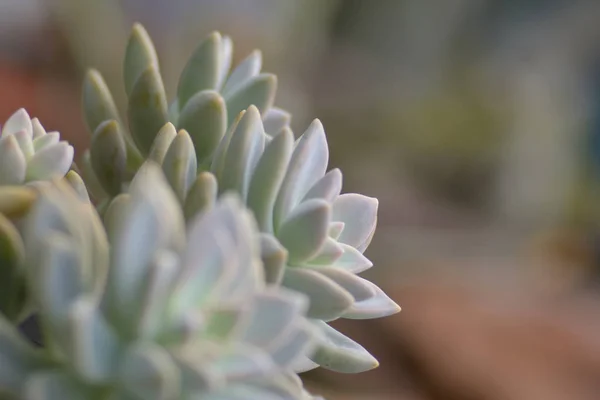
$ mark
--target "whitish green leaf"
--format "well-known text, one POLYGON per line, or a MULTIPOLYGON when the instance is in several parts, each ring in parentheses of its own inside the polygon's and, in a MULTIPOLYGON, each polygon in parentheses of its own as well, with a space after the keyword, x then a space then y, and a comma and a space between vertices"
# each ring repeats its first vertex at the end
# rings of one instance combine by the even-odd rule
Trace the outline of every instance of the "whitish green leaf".
POLYGON ((222 88, 226 78, 230 70, 232 61, 233 51, 233 43, 230 37, 226 36, 223 36, 221 42, 221 62, 218 81, 215 88, 222 88))
POLYGON ((17 141, 22 152, 26 160, 28 160, 33 156, 34 152, 34 148, 31 134, 23 130, 17 132, 12 135, 17 141))
POLYGON ((33 118, 31 119, 32 127, 32 137, 34 140, 41 137, 46 135, 46 131, 45 130, 41 124, 38 118, 33 118))
POLYGON ((131 95, 137 81, 144 72, 150 66, 154 67, 157 72, 159 70, 158 59, 154 46, 146 30, 139 24, 134 24, 127 46, 124 61, 124 79, 126 94, 131 95))
POLYGON ((209 172, 201 172, 196 178, 189 191, 185 200, 184 209, 184 213, 186 221, 191 221, 198 213, 210 210, 213 206, 217 198, 218 186, 216 178, 209 172))
POLYGON ((4 215, 0 213, 0 264, 2 267, 0 269, 0 313, 4 314, 10 321, 16 320, 20 315, 26 302, 24 282, 24 275, 23 264, 25 257, 25 250, 23 242, 19 233, 15 227, 4 215))
POLYGON ((206 90, 197 93, 190 99, 179 115, 178 124, 179 129, 184 129, 188 131, 192 139, 199 164, 204 162, 211 157, 220 141, 225 134, 227 126, 227 110, 223 99, 217 92, 206 90))
POLYGON ((244 315, 248 323, 241 336, 242 341, 263 348, 276 341, 281 337, 296 319, 306 312, 308 305, 307 299, 305 296, 278 288, 278 290, 268 290, 256 295, 253 300, 251 308, 244 315))
POLYGON ((262 53, 258 50, 254 50, 251 54, 238 65, 231 74, 224 86, 221 92, 226 95, 234 92, 244 85, 252 78, 259 74, 262 66, 262 53))
POLYGON ((271 74, 259 74, 240 87, 224 96, 227 106, 229 124, 234 120, 238 113, 252 105, 256 106, 261 114, 267 111, 273 104, 275 97, 277 86, 277 79, 275 75, 271 74))
POLYGON ((95 200, 100 201, 106 198, 107 195, 99 181, 96 175, 92 166, 90 150, 86 149, 82 157, 81 166, 82 177, 84 181, 89 192, 95 200))
POLYGON ((58 177, 62 177, 67 173, 71 166, 73 161, 74 151, 73 147, 66 142, 64 141, 47 147, 38 152, 32 157, 27 166, 26 177, 26 181, 45 180, 49 180, 58 177))
POLYGON ((341 258, 344 253, 343 247, 335 240, 328 236, 323 246, 320 250, 318 254, 307 262, 307 264, 312 265, 329 265, 334 263, 341 258))
POLYGON ((262 232, 274 232, 273 221, 273 211, 278 192, 286 173, 286 169, 292 153, 293 145, 293 135, 290 130, 285 130, 273 138, 273 139, 266 147, 253 173, 250 184, 247 202, 248 206, 253 212, 262 232))
POLYGON ((65 177, 70 186, 72 187, 79 197, 82 202, 90 203, 90 199, 84 182, 79 174, 73 170, 70 170, 65 177))
POLYGON ((114 375, 120 357, 121 349, 118 338, 100 312, 94 298, 81 297, 69 308, 68 323, 68 342, 70 359, 78 373, 85 378, 88 382, 101 384, 110 381, 114 375))
POLYGON ((123 386, 137 398, 151 400, 167 400, 180 398, 181 377, 177 367, 167 352, 160 347, 149 344, 141 344, 132 347, 125 353, 124 360, 120 369, 120 375, 123 386))
POLYGON ((352 294, 356 302, 363 301, 369 299, 375 295, 375 291, 372 286, 372 283, 347 271, 342 269, 330 267, 322 267, 318 269, 319 272, 332 280, 352 294))
POLYGON ((41 136, 40 136, 33 140, 33 147, 35 152, 39 151, 51 145, 58 143, 60 140, 60 134, 57 132, 50 132, 41 136))
POLYGON ((244 201, 246 200, 252 172, 264 150, 264 133, 258 110, 255 106, 250 106, 240 121, 232 136, 227 149, 226 157, 223 171, 219 181, 219 189, 221 193, 232 190, 238 193, 244 201))
POLYGON ((401 311, 401 308, 378 287, 371 282, 365 281, 370 285, 374 293, 373 296, 362 301, 354 303, 350 309, 344 314, 344 318, 355 319, 370 319, 384 317, 395 314, 401 311))
POLYGON ((281 224, 286 217, 313 185, 325 174, 328 162, 328 148, 325 133, 322 125, 319 120, 314 120, 304 133, 300 138, 293 152, 275 207, 275 226, 281 224))
POLYGON ((180 109, 185 108, 189 100, 197 93, 204 90, 216 90, 219 82, 223 65, 222 38, 218 32, 213 32, 198 47, 186 65, 180 77, 177 92, 178 101, 180 109))
POLYGON ((280 284, 283 276, 286 265, 288 253, 286 249, 279 243, 275 237, 269 234, 261 234, 261 257, 265 271, 265 275, 267 283, 272 284, 280 284))
POLYGON ((114 196, 120 193, 122 189, 122 185, 125 179, 126 161, 126 149, 119 123, 113 119, 100 124, 93 135, 90 147, 91 162, 96 176, 98 180, 109 195, 114 196))
POLYGON ((338 318, 353 304, 354 300, 353 296, 346 290, 327 277, 312 269, 288 267, 285 272, 284 278, 282 284, 286 287, 304 294, 308 296, 310 300, 310 307, 307 315, 311 318, 326 320, 332 320, 338 318))
POLYGON ((183 203, 187 195, 189 189, 195 180, 197 168, 197 162, 193 143, 189 135, 185 130, 181 130, 173 140, 164 158, 162 167, 166 177, 172 188, 179 199, 183 203))
POLYGON ((165 156, 172 142, 177 135, 176 127, 170 122, 168 122, 160 129, 153 143, 152 147, 148 156, 148 159, 153 161, 159 165, 162 165, 165 156))
POLYGON ((343 243, 356 247, 363 245, 370 239, 375 228, 377 220, 378 201, 377 199, 358 194, 351 193, 345 194, 338 197, 333 204, 332 220, 345 222, 345 226, 338 240, 343 243))
POLYGON ((31 120, 27 112, 23 107, 10 116, 2 128, 2 132, 1 136, 5 137, 9 135, 12 135, 20 131, 24 131, 31 139, 33 135, 33 130, 31 120))
POLYGON ((315 333, 304 320, 299 320, 293 325, 296 325, 284 338, 276 343, 274 347, 271 348, 271 353, 274 361, 281 367, 286 369, 292 366, 307 355, 312 353, 313 346, 315 343, 315 333))
POLYGON ((96 70, 92 69, 87 72, 84 78, 82 98, 83 104, 84 118, 90 133, 95 132, 98 126, 103 122, 107 120, 119 120, 119 116, 118 111, 110 91, 100 73, 96 70))
POLYGON ((264 378, 278 369, 269 355, 264 351, 248 346, 235 346, 209 365, 213 373, 223 376, 229 384, 234 385, 238 382, 264 378))
POLYGON ((345 373, 358 373, 367 371, 376 368, 379 364, 377 360, 363 347, 357 343, 328 325, 322 321, 314 321, 314 323, 321 331, 325 336, 325 341, 319 344, 316 352, 310 358, 322 367, 336 372, 345 373))
POLYGON ((14 135, 9 136, 0 138, 0 185, 15 185, 23 183, 25 179, 27 162, 14 135))
POLYGON ((132 136, 137 146, 144 155, 148 155, 152 146, 153 142, 161 128, 168 122, 168 109, 165 92, 162 80, 156 66, 149 66, 140 76, 134 85, 129 96, 128 109, 129 125, 132 136))
POLYGON ((324 176, 315 183, 304 197, 304 200, 315 198, 321 198, 331 203, 339 196, 342 188, 342 172, 337 168, 335 168, 326 173, 324 176))
POLYGON ((291 114, 286 111, 276 107, 272 107, 266 111, 263 117, 263 123, 265 131, 269 135, 273 136, 280 132, 285 128, 289 126, 291 119, 291 114))
POLYGON ((349 272, 356 274, 360 273, 372 267, 374 264, 359 251, 353 247, 342 243, 337 243, 343 248, 343 253, 341 257, 335 261, 335 267, 347 270, 349 272))
POLYGON ((331 210, 329 204, 320 199, 313 199, 303 203, 296 208, 283 223, 277 232, 277 236, 282 245, 288 250, 290 262, 295 263, 301 263, 310 259, 316 256, 324 245, 327 238, 331 210))

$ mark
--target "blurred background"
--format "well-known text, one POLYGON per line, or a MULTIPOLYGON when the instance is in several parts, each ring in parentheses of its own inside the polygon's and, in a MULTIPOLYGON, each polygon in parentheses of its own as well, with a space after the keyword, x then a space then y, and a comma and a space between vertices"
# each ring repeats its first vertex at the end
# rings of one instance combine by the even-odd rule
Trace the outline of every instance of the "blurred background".
POLYGON ((367 253, 376 266, 366 273, 404 307, 400 315, 376 321, 340 322, 337 326, 373 352, 382 362, 377 370, 354 377, 318 371, 307 374, 306 384, 329 399, 473 400, 600 399, 600 0, 209 0, 0 0, 0 121, 22 106, 76 145, 80 155, 89 142, 80 111, 80 81, 87 67, 100 69, 121 106, 124 99, 120 64, 132 22, 143 22, 156 43, 167 90, 172 96, 178 75, 196 45, 215 28, 233 37, 235 58, 238 62, 257 47, 263 51, 265 69, 279 75, 278 105, 294 113, 293 128, 298 136, 315 116, 323 120, 330 141, 331 166, 344 170, 345 190, 380 198, 379 229, 367 253))

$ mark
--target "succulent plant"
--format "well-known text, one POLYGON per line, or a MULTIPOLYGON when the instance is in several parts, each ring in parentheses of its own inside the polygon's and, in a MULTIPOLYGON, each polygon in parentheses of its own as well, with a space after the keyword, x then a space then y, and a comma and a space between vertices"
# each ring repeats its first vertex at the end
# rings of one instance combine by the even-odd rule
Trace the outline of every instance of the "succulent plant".
POLYGON ((90 69, 85 78, 83 92, 84 116, 92 136, 91 148, 84 156, 84 176, 94 195, 100 199, 111 198, 123 191, 137 169, 145 159, 150 158, 160 163, 168 144, 174 135, 171 131, 161 134, 159 142, 155 140, 158 132, 169 122, 177 129, 185 129, 191 137, 194 144, 199 165, 208 165, 213 153, 228 127, 240 112, 253 104, 262 112, 267 130, 274 135, 289 124, 290 114, 273 106, 277 83, 275 75, 261 72, 262 58, 260 51, 255 50, 229 74, 232 60, 233 44, 230 38, 215 32, 200 44, 186 65, 179 81, 176 97, 169 106, 160 72, 158 57, 150 37, 141 25, 135 24, 127 46, 124 63, 124 84, 128 99, 127 113, 128 127, 124 124, 118 112, 111 94, 100 73, 90 69))
POLYGON ((19 109, 5 122, 0 135, 0 313, 12 321, 18 321, 27 315, 28 297, 25 286, 23 262, 25 255, 25 248, 17 225, 18 220, 25 215, 36 196, 34 185, 41 181, 64 176, 72 166, 74 150, 67 142, 60 140, 59 132, 46 132, 37 118, 31 119, 25 109, 19 109))
POLYGON ((58 132, 46 132, 37 118, 31 119, 25 109, 19 109, 5 122, 0 135, 0 185, 17 185, 34 181, 47 180, 57 176, 64 176, 70 168, 73 162, 74 150, 66 141, 60 141, 60 136, 58 132))
POLYGON ((301 399, 306 395, 299 380, 291 371, 291 365, 312 348, 316 334, 303 315, 307 307, 307 298, 284 288, 266 285, 259 255, 259 239, 252 217, 234 196, 224 196, 211 210, 197 216, 186 230, 181 209, 158 167, 147 163, 136 176, 123 200, 111 210, 106 234, 93 206, 61 180, 41 188, 40 197, 27 217, 24 235, 26 247, 33 250, 27 254, 28 274, 44 331, 45 350, 35 350, 17 335, 5 319, 0 319, 0 356, 4 364, 0 372, 0 393, 26 399, 301 399))

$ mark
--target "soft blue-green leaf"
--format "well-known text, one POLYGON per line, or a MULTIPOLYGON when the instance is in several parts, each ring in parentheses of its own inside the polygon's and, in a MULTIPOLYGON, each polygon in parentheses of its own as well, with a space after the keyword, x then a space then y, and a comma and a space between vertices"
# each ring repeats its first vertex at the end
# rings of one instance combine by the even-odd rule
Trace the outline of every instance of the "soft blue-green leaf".
POLYGON ((258 109, 254 106, 250 106, 240 121, 232 136, 227 150, 224 167, 222 174, 219 180, 219 189, 221 193, 231 190, 235 191, 241 196, 242 200, 246 200, 252 172, 258 162, 260 157, 264 150, 264 133, 258 109))
POLYGON ((282 284, 286 287, 304 294, 308 296, 310 300, 310 307, 307 314, 310 318, 326 320, 332 320, 340 317, 346 311, 350 308, 354 301, 353 296, 346 290, 327 277, 312 269, 288 267, 285 272, 284 278, 282 284))
POLYGON ((27 163, 17 141, 13 135, 0 138, 0 185, 15 185, 23 183, 25 179, 27 163))
POLYGON ((221 72, 223 65, 223 55, 221 46, 222 40, 221 35, 217 32, 212 32, 198 47, 186 65, 180 77, 177 92, 177 96, 180 109, 184 109, 191 98, 197 93, 204 90, 214 90, 218 88, 221 72))
POLYGON ((322 367, 336 372, 345 373, 358 373, 367 371, 376 368, 379 364, 377 360, 363 347, 351 339, 339 332, 322 321, 314 321, 315 326, 317 326, 325 336, 325 341, 319 344, 316 352, 310 358, 322 367))
POLYGON ((2 128, 2 132, 1 137, 5 137, 9 135, 12 135, 20 131, 25 131, 31 139, 33 135, 33 130, 31 120, 27 112, 24 108, 21 108, 11 115, 2 128))
POLYGON ((56 177, 62 177, 67 173, 71 166, 73 161, 74 151, 73 147, 66 142, 63 141, 56 144, 48 146, 35 154, 28 163, 26 173, 26 180, 30 181, 41 180, 49 180, 56 177))
POLYGON ((343 243, 356 247, 363 245, 369 240, 376 226, 377 219, 378 201, 377 199, 358 194, 348 193, 339 196, 333 204, 332 220, 345 222, 345 226, 338 240, 343 243))
POLYGON ((268 353, 253 347, 244 345, 231 348, 216 360, 210 363, 210 368, 217 374, 223 376, 229 385, 234 385, 238 382, 264 378, 269 374, 277 371, 277 367, 273 362, 268 353))
POLYGON ((327 237, 323 246, 317 255, 308 261, 307 264, 312 265, 329 265, 334 263, 344 254, 344 250, 342 246, 335 240, 330 237, 327 237))
POLYGON ((85 266, 81 265, 81 249, 74 248, 74 243, 66 235, 59 233, 54 233, 46 237, 42 261, 38 275, 34 270, 31 277, 32 283, 31 287, 35 293, 45 318, 54 326, 59 326, 65 324, 70 305, 80 296, 86 293, 86 275, 85 266))
POLYGON ((117 230, 120 226, 120 220, 124 214, 124 213, 130 198, 130 195, 126 193, 122 193, 112 199, 107 208, 103 216, 103 222, 106 229, 107 234, 109 237, 110 242, 114 242, 115 238, 115 235, 117 235, 117 230))
POLYGON ((273 211, 278 192, 286 173, 286 169, 292 153, 293 143, 293 135, 290 130, 285 130, 273 138, 273 139, 266 147, 254 171, 250 182, 247 203, 248 207, 253 211, 256 219, 262 231, 272 233, 274 229, 273 224, 273 211))
POLYGON ((231 67, 233 52, 233 43, 230 37, 226 36, 223 36, 221 42, 221 62, 218 81, 215 88, 222 88, 225 81, 227 77, 231 67))
POLYGON ((342 188, 342 172, 337 168, 335 168, 326 173, 324 176, 315 183, 304 197, 304 200, 315 198, 321 198, 331 203, 339 196, 342 188))
POLYGON ((256 295, 253 300, 251 309, 245 313, 244 317, 247 319, 248 323, 243 332, 241 338, 244 343, 249 343, 255 346, 263 348, 278 340, 294 322, 298 318, 305 313, 308 306, 306 298, 302 295, 289 291, 279 290, 268 290, 256 295))
POLYGON ((76 171, 70 170, 65 177, 66 180, 73 189, 78 196, 81 201, 88 203, 90 203, 90 199, 84 182, 80 175, 76 171))
POLYGON ((312 199, 303 203, 296 208, 283 223, 277 232, 277 236, 282 245, 288 250, 290 263, 301 263, 312 258, 317 255, 324 245, 328 235, 328 227, 330 219, 331 211, 329 204, 320 199, 312 199))
POLYGON ((154 339, 160 334, 163 327, 168 304, 165 300, 170 295, 179 271, 179 259, 173 252, 167 251, 159 251, 151 262, 148 272, 144 277, 144 282, 139 299, 139 304, 136 308, 137 311, 135 319, 131 321, 132 325, 137 325, 135 332, 136 336, 145 339, 154 339))
POLYGON ((193 398, 197 398, 194 394, 198 396, 206 394, 224 386, 225 384, 224 378, 220 375, 215 373, 208 368, 206 343, 203 343, 200 349, 185 346, 177 351, 174 355, 174 359, 181 372, 182 384, 182 391, 193 398))
POLYGON ((94 170, 91 163, 91 159, 90 150, 86 149, 82 157, 81 167, 82 177, 84 181, 89 192, 95 200, 100 201, 106 198, 107 195, 95 174, 94 170))
POLYGON ((95 175, 102 186, 105 192, 112 196, 119 194, 122 189, 122 185, 125 179, 126 161, 126 149, 125 144, 118 121, 110 120, 101 123, 96 130, 93 135, 90 146, 90 156, 95 175))
POLYGON ((162 165, 164 158, 167 153, 172 142, 175 138, 177 136, 177 132, 175 127, 172 123, 168 122, 160 129, 155 138, 148 156, 148 159, 153 161, 159 165, 162 165))
POLYGON ((338 243, 343 250, 342 256, 334 262, 335 267, 340 268, 352 273, 357 274, 362 272, 372 267, 374 264, 359 251, 353 247, 342 243, 338 243))
POLYGON ((17 132, 12 135, 17 141, 22 152, 26 160, 28 160, 33 156, 34 152, 34 148, 32 139, 32 135, 24 130, 22 130, 17 132))
POLYGON ((251 54, 238 65, 231 74, 223 87, 222 92, 225 95, 229 94, 237 90, 251 79, 259 74, 262 66, 262 53, 258 50, 254 50, 251 54))
POLYGON ((220 306, 212 307, 209 314, 204 322, 204 326, 202 328, 202 334, 203 338, 217 342, 223 341, 224 342, 231 340, 233 335, 238 331, 241 324, 240 322, 243 318, 246 311, 251 306, 248 304, 244 304, 240 306, 238 305, 228 307, 224 306, 220 306))
POLYGON ((271 74, 259 74, 240 87, 223 95, 227 104, 228 118, 229 124, 235 119, 238 113, 252 105, 256 106, 262 114, 271 107, 274 101, 277 87, 277 79, 275 75, 271 74))
POLYGON ((33 118, 31 119, 32 127, 32 136, 33 140, 34 140, 46 135, 46 131, 45 130, 41 124, 38 118, 33 118))
POLYGON ((217 177, 217 180, 220 180, 225 166, 226 157, 228 148, 233 135, 246 112, 244 109, 242 112, 240 112, 233 123, 229 124, 229 127, 225 135, 218 145, 213 156, 210 167, 210 171, 217 177))
POLYGON ((82 96, 84 118, 90 133, 95 132, 98 126, 103 122, 107 120, 119 120, 119 114, 111 93, 101 75, 97 70, 91 69, 86 74, 84 78, 82 96))
POLYGON ((369 299, 375 295, 375 291, 372 286, 372 283, 347 271, 346 270, 332 267, 321 267, 317 271, 332 280, 352 294, 356 302, 363 301, 369 299))
POLYGON ((362 301, 354 303, 350 309, 344 314, 344 318, 355 319, 369 319, 385 317, 395 314, 401 311, 401 308, 381 290, 381 289, 371 282, 365 281, 370 285, 374 293, 373 296, 362 301))
POLYGON ((329 233, 328 233, 331 238, 337 240, 342 232, 345 225, 346 224, 340 221, 331 221, 329 227, 329 233))
POLYGON ((197 162, 193 142, 189 135, 185 130, 180 130, 172 142, 164 158, 162 167, 166 177, 172 188, 182 204, 183 203, 191 186, 195 182, 197 167, 197 162))
POLYGON ((51 370, 46 372, 36 372, 29 375, 24 388, 23 398, 29 400, 61 400, 65 399, 74 400, 90 400, 92 393, 90 389, 85 387, 73 377, 67 373, 62 371, 51 370))
POLYGON ((136 23, 133 27, 126 49, 123 69, 125 88, 126 93, 131 96, 137 81, 150 65, 157 71, 159 70, 158 59, 154 46, 147 32, 141 24, 136 23))
POLYGON ((197 93, 192 97, 181 111, 178 121, 178 128, 187 130, 191 137, 195 149, 199 164, 204 162, 211 157, 220 141, 225 134, 227 126, 227 110, 223 99, 218 92, 206 90, 197 93))
POLYGON ((315 333, 304 320, 298 320, 294 329, 290 330, 289 334, 276 343, 271 349, 271 353, 274 361, 282 368, 287 369, 293 366, 299 360, 304 359, 306 355, 312 353, 313 346, 315 343, 315 333))
POLYGON ((148 66, 143 72, 135 83, 130 94, 128 104, 128 117, 130 130, 136 145, 144 155, 148 155, 150 151, 155 138, 160 130, 168 121, 168 109, 165 92, 161 76, 155 66, 148 66))
POLYGON ((58 143, 60 140, 60 134, 57 132, 48 132, 48 133, 38 137, 33 140, 33 147, 35 152, 39 151, 48 146, 54 144, 58 143))
POLYGON ((269 234, 261 234, 261 257, 265 271, 265 276, 267 283, 277 285, 281 283, 286 265, 288 253, 286 249, 279 243, 275 237, 269 234))
POLYGON ((263 116, 263 122, 264 128, 266 133, 272 136, 276 135, 280 132, 285 128, 289 126, 291 119, 291 114, 286 111, 276 107, 272 107, 266 111, 266 112, 263 116))
POLYGON ((319 365, 308 358, 309 357, 303 356, 305 357, 301 357, 297 360, 296 360, 292 366, 293 371, 297 373, 301 373, 310 371, 320 367, 319 366, 319 365))
POLYGON ((328 148, 325 133, 322 125, 319 120, 314 120, 304 133, 300 138, 294 150, 275 206, 274 216, 275 226, 280 225, 313 185, 325 174, 328 162, 328 148))
POLYGON ((184 205, 184 213, 186 221, 192 220, 197 214, 211 209, 216 202, 218 191, 218 186, 216 178, 209 172, 201 172, 196 178, 189 190, 184 205))
POLYGON ((70 360, 78 374, 91 383, 106 383, 112 379, 122 350, 118 338, 100 312, 94 298, 81 297, 69 308, 68 323, 68 340, 70 360))
POLYGON ((122 385, 137 398, 147 400, 168 400, 180 398, 181 376, 177 366, 167 352, 160 347, 148 343, 144 343, 129 348, 124 355, 124 360, 120 369, 120 376, 122 385))

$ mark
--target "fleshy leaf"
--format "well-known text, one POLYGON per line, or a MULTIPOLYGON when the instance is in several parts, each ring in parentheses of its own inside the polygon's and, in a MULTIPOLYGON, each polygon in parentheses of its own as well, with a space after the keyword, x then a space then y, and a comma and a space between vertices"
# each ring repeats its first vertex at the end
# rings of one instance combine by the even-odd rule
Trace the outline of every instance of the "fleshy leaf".
POLYGON ((30 400, 56 400, 60 399, 79 400, 89 400, 92 393, 87 390, 76 380, 65 372, 60 371, 37 372, 29 376, 24 389, 23 398, 30 400))
POLYGON ((286 270, 282 284, 291 289, 303 293, 309 297, 310 301, 310 307, 307 315, 311 318, 326 320, 332 320, 340 317, 354 303, 354 298, 350 293, 330 279, 311 269, 289 267, 286 270))
POLYGON ((295 263, 299 263, 308 260, 317 255, 326 242, 331 211, 329 204, 320 199, 314 199, 305 202, 296 208, 284 222, 281 227, 277 232, 277 236, 282 245, 288 249, 290 262, 295 263))
POLYGON ((0 313, 4 314, 9 321, 15 321, 20 315, 25 304, 24 278, 23 263, 25 256, 25 250, 23 242, 19 233, 15 227, 4 215, 0 213, 0 264, 2 267, 0 269, 0 313))
POLYGON ((376 294, 370 282, 347 271, 342 269, 329 267, 321 267, 318 271, 332 280, 352 294, 356 302, 364 301, 371 298, 376 294))
POLYGON ((33 147, 35 152, 39 151, 51 145, 58 143, 60 140, 60 134, 57 132, 50 132, 41 136, 40 136, 33 140, 33 147))
POLYGON ((209 172, 201 172, 196 178, 196 179, 190 188, 185 201, 184 208, 184 214, 187 221, 192 220, 194 216, 201 212, 211 209, 216 200, 218 191, 218 185, 215 176, 209 172))
POLYGON ((273 139, 266 147, 253 173, 250 184, 247 202, 248 207, 253 211, 256 219, 262 231, 272 233, 274 229, 273 224, 273 211, 278 192, 282 182, 285 176, 285 172, 292 153, 293 143, 293 135, 290 130, 285 130, 273 138, 273 139))
POLYGON ((227 110, 223 99, 216 91, 207 91, 199 92, 192 97, 181 111, 178 121, 178 125, 179 129, 184 129, 188 131, 192 139, 199 164, 210 158, 225 133, 227 126, 227 110))
POLYGON ((150 66, 154 67, 157 72, 159 68, 158 63, 158 58, 153 44, 146 30, 139 24, 134 24, 127 46, 124 62, 124 80, 126 93, 131 96, 137 81, 140 77, 147 69, 150 66))
POLYGON ((110 195, 114 196, 120 193, 125 179, 126 159, 126 149, 124 140, 118 122, 114 120, 110 120, 100 124, 93 135, 90 147, 90 156, 95 175, 105 191, 110 195))
POLYGON ((344 373, 358 373, 367 371, 376 368, 379 364, 375 358, 363 347, 357 343, 328 325, 322 321, 314 321, 314 324, 325 334, 325 341, 319 345, 317 350, 310 358, 324 368, 337 372, 344 373))
POLYGON ((66 174, 65 178, 68 183, 72 187, 79 197, 82 202, 90 203, 89 193, 88 195, 87 189, 83 180, 79 174, 73 170, 71 170, 66 174))
POLYGON ((342 172, 337 168, 335 168, 326 173, 325 175, 314 184, 305 196, 304 200, 315 198, 321 198, 329 202, 333 202, 340 194, 342 187, 342 172))
POLYGON ((26 177, 26 181, 45 180, 49 180, 56 177, 62 177, 67 173, 71 166, 73 161, 74 151, 73 147, 66 142, 63 141, 47 147, 36 153, 29 162, 27 166, 26 177))
POLYGON ((2 128, 2 132, 1 137, 5 137, 9 135, 12 135, 20 131, 25 131, 29 138, 32 138, 33 134, 33 130, 31 120, 27 112, 24 108, 21 108, 11 115, 2 128))
POLYGON ((0 138, 0 185, 15 185, 23 183, 25 179, 27 164, 24 156, 15 137, 11 134, 10 136, 0 138))
POLYGON ((260 74, 253 78, 242 86, 231 92, 224 95, 227 106, 229 124, 234 120, 238 113, 252 105, 256 106, 262 114, 273 105, 277 87, 277 79, 275 75, 271 74, 260 74))
POLYGON ((162 79, 156 67, 152 65, 145 69, 133 86, 129 98, 128 107, 129 127, 134 140, 137 146, 144 155, 149 154, 153 143, 159 131, 168 121, 168 109, 165 92, 162 79))
POLYGON ((221 47, 222 38, 218 32, 213 32, 198 47, 186 65, 180 77, 177 92, 178 101, 180 109, 184 109, 187 105, 188 101, 197 93, 204 90, 213 90, 217 89, 220 78, 223 61, 223 55, 221 47))
POLYGON ((237 90, 251 79, 259 74, 262 66, 262 54, 259 50, 255 50, 235 68, 229 77, 222 90, 222 94, 226 95, 237 90))
POLYGON ((177 132, 175 127, 172 123, 168 122, 159 130, 153 143, 152 147, 148 156, 148 159, 153 161, 159 165, 162 165, 164 158, 167 153, 172 142, 175 138, 177 136, 177 132))
POLYGON ((263 123, 265 131, 269 135, 273 136, 280 132, 285 128, 289 126, 291 119, 291 114, 286 111, 276 107, 272 107, 267 111, 263 117, 263 123))
POLYGON ((187 195, 188 190, 195 180, 196 176, 197 164, 196 157, 192 140, 189 135, 185 130, 181 130, 173 140, 163 160, 163 170, 168 181, 181 202, 183 203, 187 195))
POLYGON ((288 253, 286 249, 279 243, 275 237, 269 234, 261 234, 261 257, 265 271, 265 277, 268 284, 280 284, 283 277, 286 265, 288 253))
POLYGON ((401 308, 378 287, 371 282, 365 281, 365 283, 371 286, 374 293, 375 294, 371 297, 353 304, 344 315, 344 318, 355 319, 369 319, 385 317, 395 314, 401 311, 401 308))
POLYGON ((83 103, 84 118, 90 132, 93 133, 102 122, 109 120, 119 120, 119 114, 112 96, 105 82, 100 73, 96 70, 92 69, 87 72, 84 79, 82 99, 83 103))
POLYGON ((345 226, 338 240, 343 243, 356 247, 364 244, 374 230, 377 220, 378 201, 377 199, 353 193, 348 193, 338 197, 333 204, 332 220, 345 222, 345 226))
POLYGON ((353 247, 342 243, 337 243, 343 248, 343 253, 341 257, 335 262, 335 266, 346 270, 352 273, 357 274, 366 270, 373 266, 372 262, 367 258, 359 251, 353 247))

